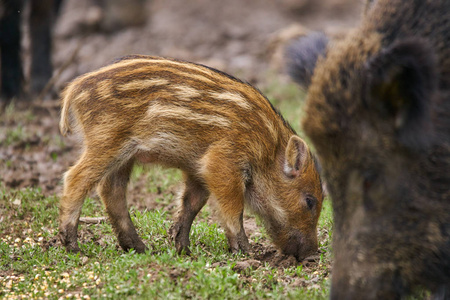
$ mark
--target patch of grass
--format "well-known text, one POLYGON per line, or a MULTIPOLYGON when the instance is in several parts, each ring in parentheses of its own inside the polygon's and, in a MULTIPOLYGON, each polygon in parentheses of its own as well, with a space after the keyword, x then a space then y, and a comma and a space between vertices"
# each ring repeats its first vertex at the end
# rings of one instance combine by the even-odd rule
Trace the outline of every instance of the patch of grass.
POLYGON ((182 175, 181 171, 177 169, 165 168, 159 165, 155 165, 150 167, 148 166, 136 165, 133 170, 131 177, 132 180, 136 180, 139 176, 146 176, 146 181, 148 181, 148 191, 152 193, 162 193, 172 186, 176 183, 182 181, 182 175))
POLYGON ((15 128, 8 130, 1 130, 4 132, 0 132, 0 135, 4 136, 3 143, 1 143, 5 146, 6 146, 25 140, 27 137, 24 130, 23 126, 19 123, 15 128))
MULTIPOLYGON (((327 297, 328 283, 328 272, 321 267, 328 262, 320 262, 314 267, 297 266, 284 269, 264 264, 255 269, 247 269, 240 272, 233 269, 237 261, 249 258, 245 255, 235 255, 228 252, 226 239, 223 230, 216 225, 201 221, 195 221, 191 231, 191 256, 178 255, 167 233, 172 221, 163 210, 143 211, 131 210, 132 219, 150 250, 144 254, 126 253, 117 248, 117 240, 108 222, 94 225, 79 224, 81 255, 68 254, 61 246, 52 246, 57 235, 58 197, 44 197, 39 189, 7 190, 3 186, 0 190, 0 211, 3 219, 0 225, 0 298, 8 299, 31 298, 42 298, 57 299, 61 297, 72 299, 106 298, 121 299, 128 297, 143 299, 177 299, 181 298, 212 299, 268 299, 302 298, 311 299, 323 299, 327 297)), ((82 216, 99 216, 104 215, 103 205, 95 198, 88 198, 83 208, 82 216)), ((326 220, 320 224, 328 224, 326 220)))
POLYGON ((24 125, 31 121, 34 117, 31 110, 27 110, 23 111, 15 108, 14 102, 12 102, 4 109, 3 113, 0 111, 0 145, 4 146, 8 146, 13 144, 27 140, 31 136, 24 125))
POLYGON ((1 119, 2 123, 8 124, 21 122, 26 123, 31 121, 35 118, 31 110, 32 109, 24 110, 20 109, 16 109, 15 104, 16 103, 12 102, 11 103, 7 105, 5 109, 3 114, 0 114, 1 119))

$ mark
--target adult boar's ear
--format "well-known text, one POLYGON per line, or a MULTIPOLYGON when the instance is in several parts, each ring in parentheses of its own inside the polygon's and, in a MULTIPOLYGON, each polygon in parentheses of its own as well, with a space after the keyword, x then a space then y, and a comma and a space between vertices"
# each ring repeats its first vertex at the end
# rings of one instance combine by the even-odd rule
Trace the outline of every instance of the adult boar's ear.
POLYGON ((317 61, 319 57, 325 55, 326 50, 329 40, 327 36, 319 31, 305 36, 301 37, 289 45, 286 50, 287 64, 286 66, 289 76, 304 89, 308 89, 317 61))
POLYGON ((284 171, 287 177, 293 178, 299 176, 308 158, 309 152, 308 148, 305 142, 297 136, 293 135, 290 139, 287 145, 285 153, 284 171))
POLYGON ((436 67, 436 59, 434 53, 426 41, 418 39, 408 39, 396 43, 379 53, 366 64, 367 80, 365 101, 369 110, 377 112, 382 121, 391 122, 400 144, 413 149, 423 149, 429 144, 431 127, 430 112, 431 101, 437 86, 438 78, 436 67))
POLYGON ((371 9, 374 5, 376 1, 374 0, 367 0, 365 4, 364 12, 364 16, 367 16, 369 13, 371 9))

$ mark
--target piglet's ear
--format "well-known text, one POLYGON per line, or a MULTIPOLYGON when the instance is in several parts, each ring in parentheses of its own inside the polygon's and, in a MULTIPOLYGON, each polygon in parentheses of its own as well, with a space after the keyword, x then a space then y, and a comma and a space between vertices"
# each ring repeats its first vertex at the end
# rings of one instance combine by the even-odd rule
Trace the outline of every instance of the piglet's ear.
POLYGON ((307 161, 309 155, 309 151, 307 146, 305 142, 297 136, 292 136, 290 139, 286 148, 284 170, 285 174, 289 177, 296 177, 300 175, 303 167, 307 161))
POLYGON ((378 113, 379 118, 391 123, 400 142, 407 147, 414 148, 423 148, 429 142, 429 131, 431 124, 429 117, 430 102, 433 96, 438 80, 435 55, 427 42, 419 39, 410 39, 397 42, 390 47, 382 51, 367 64, 367 91, 368 95, 364 98, 369 110, 378 113))

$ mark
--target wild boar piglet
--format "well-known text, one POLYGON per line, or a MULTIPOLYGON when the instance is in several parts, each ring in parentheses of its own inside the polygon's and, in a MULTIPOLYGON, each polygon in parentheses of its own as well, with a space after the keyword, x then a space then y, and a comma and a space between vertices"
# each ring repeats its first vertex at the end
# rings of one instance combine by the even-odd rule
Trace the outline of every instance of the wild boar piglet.
POLYGON ((314 159, 308 147, 264 96, 254 87, 220 71, 202 65, 171 59, 147 56, 128 56, 115 63, 77 78, 67 86, 62 97, 62 112, 60 128, 63 135, 73 129, 83 136, 83 151, 79 160, 65 175, 63 194, 60 203, 60 238, 67 250, 78 251, 77 230, 81 207, 88 192, 96 186, 116 233, 121 247, 126 250, 133 248, 138 252, 144 252, 146 248, 136 232, 128 212, 126 197, 126 189, 134 163, 155 164, 181 169, 184 175, 185 184, 178 215, 170 230, 178 252, 189 252, 189 233, 193 220, 211 194, 217 200, 221 222, 224 227, 231 251, 246 251, 250 248, 243 226, 244 205, 261 217, 273 241, 283 252, 301 259, 317 251, 317 224, 323 200, 321 182, 314 159))

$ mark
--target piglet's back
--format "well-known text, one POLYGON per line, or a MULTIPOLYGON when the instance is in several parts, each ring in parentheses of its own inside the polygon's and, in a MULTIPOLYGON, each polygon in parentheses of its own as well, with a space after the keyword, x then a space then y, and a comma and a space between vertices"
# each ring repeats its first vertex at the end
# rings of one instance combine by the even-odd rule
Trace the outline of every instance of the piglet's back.
POLYGON ((118 139, 127 137, 134 139, 136 143, 149 148, 162 143, 166 146, 180 147, 200 155, 208 146, 216 141, 224 139, 232 140, 234 148, 260 159, 268 155, 273 157, 280 139, 287 139, 294 132, 264 96, 252 86, 217 70, 193 63, 149 56, 129 56, 98 70, 79 77, 68 86, 63 95, 62 117, 60 126, 63 133, 70 131, 70 110, 75 124, 79 124, 86 144, 91 140, 98 140, 103 133, 107 139, 112 132, 118 139))

